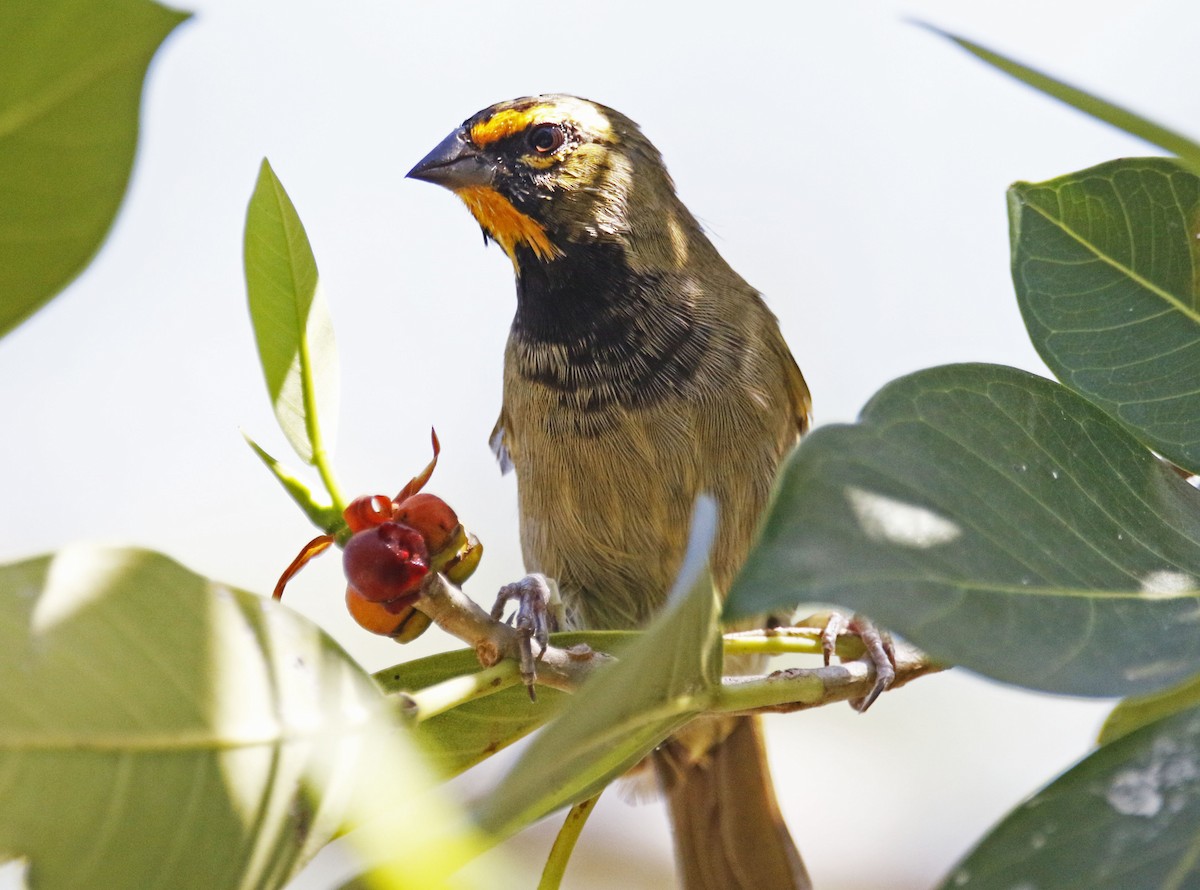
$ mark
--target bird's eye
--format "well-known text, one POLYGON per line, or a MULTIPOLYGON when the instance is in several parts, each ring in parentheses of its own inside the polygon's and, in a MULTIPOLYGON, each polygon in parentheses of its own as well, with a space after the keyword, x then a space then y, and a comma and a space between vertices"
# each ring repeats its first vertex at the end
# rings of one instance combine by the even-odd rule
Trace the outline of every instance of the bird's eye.
POLYGON ((527 140, 531 149, 539 154, 550 154, 562 146, 565 140, 565 135, 561 127, 556 124, 541 124, 531 129, 527 140))

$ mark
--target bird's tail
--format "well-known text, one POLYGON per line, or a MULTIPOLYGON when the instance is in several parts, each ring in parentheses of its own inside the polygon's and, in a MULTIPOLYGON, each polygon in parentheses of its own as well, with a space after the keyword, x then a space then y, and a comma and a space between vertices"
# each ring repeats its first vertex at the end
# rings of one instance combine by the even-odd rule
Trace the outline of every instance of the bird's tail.
POLYGON ((694 723, 664 745, 655 756, 656 769, 668 799, 681 890, 808 890, 812 887, 805 866, 783 820, 768 769, 760 719, 756 717, 723 718, 706 727, 694 723), (694 729, 710 736, 699 757, 695 755, 698 739, 694 729))

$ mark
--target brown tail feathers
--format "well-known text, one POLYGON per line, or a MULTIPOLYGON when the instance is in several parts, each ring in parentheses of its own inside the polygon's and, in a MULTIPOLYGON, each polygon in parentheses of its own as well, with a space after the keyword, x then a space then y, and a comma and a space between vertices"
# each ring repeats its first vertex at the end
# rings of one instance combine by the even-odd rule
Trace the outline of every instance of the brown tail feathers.
POLYGON ((688 752, 688 727, 681 736, 671 739, 655 756, 656 770, 668 797, 680 883, 682 890, 810 890, 811 884, 802 860, 782 818, 769 773, 760 720, 754 717, 723 719, 717 734, 725 736, 697 758, 688 752))

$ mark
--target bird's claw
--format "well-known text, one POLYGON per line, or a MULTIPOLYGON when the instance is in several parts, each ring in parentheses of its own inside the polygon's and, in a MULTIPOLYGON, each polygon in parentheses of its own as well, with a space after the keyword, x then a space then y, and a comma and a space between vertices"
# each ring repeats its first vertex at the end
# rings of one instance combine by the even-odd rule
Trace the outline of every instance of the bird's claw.
POLYGON ((834 654, 838 637, 847 634, 858 636, 874 669, 875 682, 871 690, 865 697, 851 701, 851 706, 860 713, 865 712, 878 697, 891 686, 895 678, 895 652, 892 639, 886 631, 882 632, 865 616, 857 613, 849 617, 842 613, 834 611, 827 614, 820 635, 824 664, 829 665, 834 654))
POLYGON ((849 631, 850 620, 844 613, 833 611, 828 613, 821 630, 820 638, 824 664, 828 667, 835 652, 837 639, 849 631))
POLYGON ((516 609, 508 620, 517 632, 520 672, 532 700, 536 700, 535 685, 537 662, 541 660, 548 645, 549 632, 559 629, 563 622, 563 605, 555 582, 541 573, 532 573, 515 582, 502 586, 491 611, 491 617, 496 620, 501 619, 509 602, 516 602, 516 609), (538 652, 535 658, 532 642, 538 643, 538 652))
POLYGON ((874 667, 875 673, 875 682, 871 691, 866 697, 851 702, 851 706, 860 713, 865 712, 878 697, 891 686, 895 679, 895 649, 890 634, 877 628, 864 616, 856 614, 850 620, 848 629, 859 636, 874 667))

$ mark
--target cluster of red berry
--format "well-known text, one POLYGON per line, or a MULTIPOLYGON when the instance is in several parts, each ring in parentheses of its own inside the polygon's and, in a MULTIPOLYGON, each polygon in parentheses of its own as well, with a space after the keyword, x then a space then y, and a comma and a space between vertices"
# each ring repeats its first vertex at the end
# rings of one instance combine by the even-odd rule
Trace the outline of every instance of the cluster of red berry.
MULTIPOLYGON (((454 511, 439 496, 421 492, 436 466, 440 448, 436 434, 432 435, 433 460, 392 499, 385 495, 360 496, 351 502, 342 514, 350 535, 344 546, 343 567, 347 578, 346 605, 352 617, 363 629, 404 642, 414 639, 430 625, 430 619, 413 606, 421 596, 421 583, 430 572, 440 572, 459 586, 477 569, 483 550, 481 542, 465 530, 454 511)), ((324 534, 310 541, 286 570, 275 587, 274 598, 280 600, 286 583, 309 561, 345 535, 324 534)))
POLYGON ((408 629, 407 623, 415 618, 411 608, 420 595, 421 582, 429 572, 441 572, 454 583, 461 584, 473 573, 482 555, 482 546, 476 537, 467 533, 454 512, 439 496, 416 492, 401 501, 381 495, 359 497, 347 507, 344 517, 353 534, 344 547, 343 564, 347 580, 346 603, 351 615, 360 626, 374 633, 393 636, 408 629))

